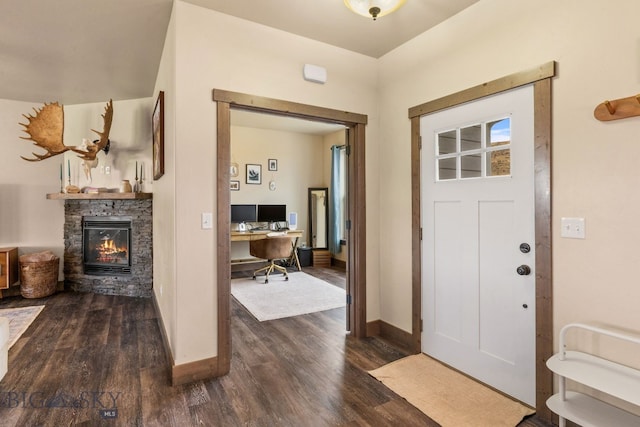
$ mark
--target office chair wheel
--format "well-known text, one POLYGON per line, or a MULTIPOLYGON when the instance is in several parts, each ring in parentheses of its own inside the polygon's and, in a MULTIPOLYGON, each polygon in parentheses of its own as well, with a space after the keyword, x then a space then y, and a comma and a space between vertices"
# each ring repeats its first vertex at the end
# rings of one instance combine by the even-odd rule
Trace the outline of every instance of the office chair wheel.
POLYGON ((265 284, 268 283, 268 279, 265 279, 265 283, 264 281, 265 284))
POLYGON ((256 280, 256 276, 254 275, 253 274, 252 280, 256 280))
POLYGON ((285 278, 285 281, 288 281, 289 279, 289 278, 287 275, 285 278))

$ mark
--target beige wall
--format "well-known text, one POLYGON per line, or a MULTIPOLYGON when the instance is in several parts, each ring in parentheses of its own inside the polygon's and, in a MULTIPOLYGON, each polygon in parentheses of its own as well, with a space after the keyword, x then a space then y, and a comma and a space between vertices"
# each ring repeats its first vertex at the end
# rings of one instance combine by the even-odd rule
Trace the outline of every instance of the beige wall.
POLYGON ((162 56, 154 91, 154 106, 160 90, 164 92, 164 99, 165 115, 164 119, 165 129, 164 137, 165 145, 165 174, 154 183, 153 218, 153 287, 154 293, 165 329, 165 333, 171 347, 172 355, 175 361, 178 338, 177 332, 179 293, 177 282, 176 215, 177 188, 176 183, 176 127, 175 123, 176 109, 176 86, 175 82, 176 66, 176 21, 175 6, 169 23, 162 56))
MULTIPOLYGON (((601 101, 636 95, 640 81, 640 50, 636 19, 640 12, 640 2, 633 0, 600 1, 508 0, 484 0, 392 52, 379 60, 380 84, 380 158, 384 160, 385 168, 380 167, 381 223, 395 223, 394 229, 380 228, 380 257, 385 260, 380 269, 381 319, 407 331, 411 329, 411 277, 408 262, 411 253, 410 146, 410 123, 407 117, 407 108, 492 80, 554 60, 558 63, 557 76, 553 81, 553 298, 555 330, 572 321, 596 322, 640 330, 640 312, 637 308, 640 291, 632 272, 640 259, 636 247, 640 234, 637 219, 640 208, 640 170, 637 166, 640 150, 638 141, 639 119, 635 118, 606 123, 593 119, 593 109, 601 101), (586 240, 562 239, 559 234, 560 217, 586 217, 586 240)), ((640 368, 636 352, 603 350, 604 354, 613 354, 640 368)))

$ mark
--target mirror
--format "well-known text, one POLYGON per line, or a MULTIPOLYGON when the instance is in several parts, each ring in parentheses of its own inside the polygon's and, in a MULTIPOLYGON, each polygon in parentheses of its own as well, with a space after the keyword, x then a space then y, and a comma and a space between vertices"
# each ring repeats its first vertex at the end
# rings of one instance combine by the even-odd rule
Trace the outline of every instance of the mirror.
POLYGON ((326 249, 328 246, 328 205, 329 201, 328 196, 328 188, 308 188, 308 211, 309 215, 308 222, 308 245, 312 248, 321 248, 326 249))

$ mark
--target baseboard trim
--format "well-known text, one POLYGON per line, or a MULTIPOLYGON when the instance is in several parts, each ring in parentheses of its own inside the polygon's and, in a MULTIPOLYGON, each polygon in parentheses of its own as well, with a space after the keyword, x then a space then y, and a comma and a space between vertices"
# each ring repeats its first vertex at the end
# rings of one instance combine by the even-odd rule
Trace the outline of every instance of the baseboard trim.
POLYGON ((412 334, 407 332, 381 320, 372 321, 367 323, 367 336, 377 336, 395 345, 408 353, 412 354, 416 352, 413 350, 414 344, 412 334))
POLYGON ((170 382, 172 386, 177 386, 201 380, 205 380, 215 378, 221 376, 218 367, 218 357, 214 357, 187 363, 178 365, 175 364, 164 324, 156 297, 152 292, 152 299, 157 321, 161 334, 163 346, 164 346, 169 375, 170 382))
POLYGON ((341 269, 346 270, 346 262, 342 260, 334 258, 332 258, 331 261, 331 265, 337 268, 341 269))
MULTIPOLYGON (((169 371, 173 371, 172 370, 174 366, 174 361, 171 348, 168 337, 166 333, 166 329, 162 318, 161 313, 158 302, 156 298, 155 292, 152 292, 152 298, 153 306, 155 311, 157 323, 160 330, 162 341, 165 352, 167 366, 169 367, 169 371)), ((172 377, 172 374, 169 375, 172 377)))
POLYGON ((380 334, 380 320, 376 320, 371 322, 367 322, 366 327, 366 336, 368 337, 375 336, 379 336, 380 334))
POLYGON ((218 372, 218 356, 174 366, 173 365, 171 378, 173 386, 176 386, 190 383, 202 380, 212 379, 220 376, 218 372))

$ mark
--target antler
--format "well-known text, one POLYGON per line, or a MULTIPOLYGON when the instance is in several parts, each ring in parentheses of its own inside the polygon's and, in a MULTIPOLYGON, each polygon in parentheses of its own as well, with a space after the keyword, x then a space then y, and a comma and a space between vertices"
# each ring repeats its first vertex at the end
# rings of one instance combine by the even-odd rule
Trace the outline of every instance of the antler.
POLYGON ((64 145, 63 141, 64 119, 64 115, 63 106, 56 102, 45 104, 39 109, 34 108, 35 116, 31 115, 23 115, 28 121, 28 123, 18 123, 26 128, 24 130, 30 137, 21 137, 19 138, 33 141, 35 145, 44 149, 48 152, 43 155, 32 153, 36 158, 34 159, 21 156, 24 160, 31 161, 38 161, 63 153, 71 148, 64 145))
POLYGON ((89 145, 84 150, 69 146, 64 145, 63 141, 64 125, 64 115, 63 106, 57 102, 49 103, 45 103, 41 109, 34 109, 36 115, 23 115, 28 121, 28 123, 18 123, 26 128, 24 130, 29 136, 19 138, 34 141, 33 144, 46 150, 47 154, 40 154, 32 153, 35 158, 28 158, 21 156, 24 160, 31 161, 39 161, 60 154, 70 150, 78 154, 80 158, 86 161, 91 161, 95 160, 98 152, 108 147, 109 143, 109 136, 113 115, 113 109, 112 100, 110 100, 105 108, 105 112, 102 116, 104 120, 104 126, 102 132, 91 130, 100 136, 100 138, 97 143, 89 145))
POLYGON ((75 149, 71 149, 75 152, 82 155, 77 156, 84 160, 89 161, 95 160, 98 152, 108 146, 109 142, 109 136, 113 115, 113 109, 112 100, 110 99, 105 108, 105 112, 102 116, 104 120, 103 132, 100 132, 93 129, 91 130, 100 136, 100 138, 97 143, 86 146, 86 151, 75 149))

